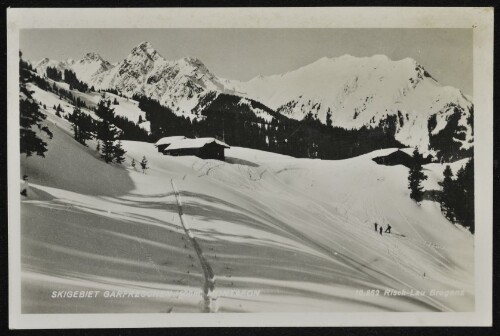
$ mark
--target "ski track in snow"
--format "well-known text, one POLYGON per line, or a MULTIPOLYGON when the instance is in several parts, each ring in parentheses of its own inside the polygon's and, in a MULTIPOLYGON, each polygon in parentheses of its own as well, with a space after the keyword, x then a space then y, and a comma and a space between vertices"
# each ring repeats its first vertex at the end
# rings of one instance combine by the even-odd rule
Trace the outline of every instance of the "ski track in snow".
MULTIPOLYGON (((71 277, 71 272, 80 271, 87 279, 112 278, 120 285, 133 278, 145 288, 154 288, 159 281, 165 287, 178 285, 177 277, 186 277, 186 267, 196 267, 185 259, 187 238, 197 254, 202 272, 188 274, 197 278, 196 288, 202 284, 203 311, 264 311, 316 309, 320 311, 370 310, 387 311, 453 311, 470 308, 473 303, 469 273, 473 253, 471 236, 449 224, 435 208, 417 207, 406 197, 406 172, 403 168, 377 166, 368 156, 336 161, 296 159, 255 150, 232 147, 227 156, 235 159, 233 163, 187 157, 162 156, 151 144, 124 140, 127 159, 124 167, 104 164, 93 150, 95 142, 86 147, 74 142, 68 122, 48 112, 48 121, 57 125, 45 159, 33 157, 22 162, 22 168, 30 177, 40 198, 23 200, 23 212, 29 218, 25 221, 23 267, 29 272, 41 270, 54 277, 71 277), (467 298, 459 299, 397 297, 365 298, 350 294, 356 289, 428 289, 434 286, 440 289, 466 288, 467 298), (215 272, 217 276, 217 289, 262 287, 276 292, 253 299, 217 297, 215 287, 215 272), (149 159, 150 168, 145 175, 127 166, 127 162, 144 155, 149 159), (373 231, 373 221, 393 226, 394 233, 381 236, 373 231), (164 183, 169 180, 174 192, 165 192, 164 183), (89 268, 77 268, 86 260, 92 260, 89 268), (175 196, 175 202, 166 202, 170 196, 175 196), (176 182, 182 187, 182 193, 177 189, 176 182)), ((169 307, 175 304, 176 312, 200 310, 192 301, 168 301, 169 307)), ((166 308, 157 309, 144 305, 140 311, 161 311, 166 308)), ((43 302, 48 307, 56 302, 43 302)))
MULTIPOLYGON (((358 257, 359 261, 349 257, 346 253, 351 251, 342 245, 337 244, 337 250, 325 246, 311 239, 299 231, 290 226, 287 226, 287 232, 305 243, 323 252, 327 258, 341 258, 353 271, 357 271, 365 275, 372 277, 372 281, 378 281, 378 277, 373 275, 386 276, 408 288, 416 291, 417 289, 404 281, 392 276, 381 272, 369 266, 369 262, 358 257), (345 250, 345 254, 338 251, 338 248, 345 250)), ((398 245, 394 243, 383 241, 387 251, 388 256, 404 271, 414 276, 420 276, 424 273, 413 267, 408 263, 403 262, 399 255, 400 251, 398 245)), ((357 197, 363 190, 368 188, 368 185, 355 194, 353 193, 348 193, 345 202, 343 203, 346 210, 350 199, 357 197)), ((429 297, 426 298, 435 306, 440 307, 441 310, 448 311, 451 310, 441 303, 429 297)), ((316 207, 322 211, 328 218, 331 214, 319 203, 315 202, 310 205, 316 207)), ((374 211, 378 213, 377 218, 381 218, 385 219, 372 202, 374 211)), ((258 181, 253 179, 250 172, 251 168, 247 166, 249 180, 254 181, 258 181)), ((276 175, 285 171, 296 170, 285 168, 275 173, 276 175)), ((223 165, 222 164, 214 166, 208 169, 216 168, 223 165)), ((345 221, 349 222, 351 219, 346 216, 345 221)), ((203 174, 198 177, 204 176, 208 176, 208 174, 203 174)), ((241 171, 240 166, 238 169, 241 171)), ((355 219, 360 222, 356 217, 355 219)))
POLYGON ((204 312, 216 312, 216 302, 217 298, 214 294, 215 286, 215 276, 211 266, 204 256, 201 247, 192 232, 184 217, 184 214, 182 206, 182 199, 173 179, 171 179, 171 185, 175 196, 180 222, 194 248, 203 271, 204 279, 203 293, 204 305, 204 312))

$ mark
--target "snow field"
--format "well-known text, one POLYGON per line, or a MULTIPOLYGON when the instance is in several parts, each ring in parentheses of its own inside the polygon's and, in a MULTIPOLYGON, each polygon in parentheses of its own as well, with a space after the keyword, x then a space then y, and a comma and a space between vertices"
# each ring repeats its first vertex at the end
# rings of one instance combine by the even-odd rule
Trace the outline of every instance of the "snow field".
MULTIPOLYGON (((59 104, 58 97, 35 89, 34 97, 47 103, 48 121, 54 137, 49 144, 45 159, 37 157, 23 158, 21 174, 29 175, 30 195, 22 202, 22 227, 23 312, 125 312, 199 312, 205 309, 201 292, 206 281, 198 256, 200 252, 213 271, 218 312, 305 311, 470 311, 474 308, 473 285, 473 236, 446 221, 435 203, 425 201, 420 207, 409 199, 407 187, 407 168, 382 166, 372 161, 373 157, 388 154, 395 149, 381 150, 348 160, 328 161, 301 159, 250 149, 234 147, 226 150, 227 162, 189 157, 163 156, 152 144, 130 141, 123 141, 127 161, 121 166, 105 164, 97 155, 93 140, 85 147, 72 139, 70 123, 52 114, 52 103, 59 104), (182 296, 134 299, 108 298, 96 309, 93 301, 50 299, 50 291, 58 287, 71 289, 100 288, 125 288, 130 290, 187 289, 200 292, 199 296, 182 296), (360 289, 433 290, 464 290, 464 295, 444 298, 435 296, 360 296, 355 293, 360 289), (393 234, 381 236, 373 230, 373 222, 393 226, 393 234), (135 170, 129 165, 133 157, 138 163, 145 154, 150 166, 143 175, 138 165, 135 170), (190 235, 186 233, 179 218, 179 203, 184 219, 188 222, 190 235), (232 295, 231 290, 255 291, 256 296, 232 295), (190 239, 197 239, 198 252, 190 239)), ((444 166, 428 164, 429 185, 435 186, 444 166)))

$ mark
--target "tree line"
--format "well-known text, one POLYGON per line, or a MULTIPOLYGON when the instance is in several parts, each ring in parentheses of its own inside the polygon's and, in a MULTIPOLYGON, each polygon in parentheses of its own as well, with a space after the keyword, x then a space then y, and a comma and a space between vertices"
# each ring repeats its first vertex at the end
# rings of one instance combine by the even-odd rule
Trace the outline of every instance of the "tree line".
POLYGON ((439 202, 440 200, 441 209, 446 218, 455 223, 460 224, 468 228, 473 233, 475 232, 474 203, 474 159, 472 158, 461 168, 460 168, 455 177, 449 165, 447 165, 443 173, 444 177, 443 181, 439 184, 442 186, 442 192, 439 202))
POLYGON ((389 116, 376 127, 363 127, 357 130, 348 130, 323 124, 309 113, 302 121, 290 119, 270 109, 258 102, 247 99, 247 103, 241 104, 242 98, 233 95, 219 94, 207 107, 200 111, 200 118, 192 120, 183 116, 177 116, 172 110, 153 99, 140 95, 134 95, 133 99, 139 101, 139 108, 145 112, 146 120, 151 122, 151 139, 155 141, 165 136, 180 135, 191 137, 214 137, 225 141, 231 145, 251 148, 304 158, 341 159, 363 154, 377 149, 393 147, 404 147, 394 137, 396 129, 396 116, 389 116), (254 109, 259 109, 271 115, 272 119, 268 121, 255 115, 254 109))
MULTIPOLYGON (((474 191, 474 159, 472 158, 461 168, 460 168, 455 177, 452 171, 450 165, 446 166, 443 172, 443 181, 438 183, 442 187, 442 191, 438 194, 437 201, 439 201, 442 213, 450 222, 462 225, 467 228, 473 233, 475 232, 474 191)), ((416 147, 413 153, 413 162, 409 170, 408 181, 408 187, 410 191, 410 197, 419 204, 424 198, 424 194, 422 182, 428 178, 423 171, 424 159, 416 147)))
POLYGON ((45 123, 46 115, 41 111, 39 106, 32 96, 32 92, 27 89, 27 83, 32 81, 34 76, 32 66, 22 58, 22 52, 20 52, 19 74, 20 96, 19 94, 20 112, 20 153, 29 156, 35 154, 44 157, 47 150, 47 142, 37 134, 36 129, 45 133, 52 140, 53 134, 45 123))
POLYGON ((60 82, 62 81, 69 84, 69 89, 71 90, 75 89, 81 92, 89 92, 89 86, 85 83, 79 80, 76 75, 72 70, 66 69, 62 72, 57 69, 58 68, 52 67, 46 67, 46 74, 47 78, 60 82))
MULTIPOLYGON (((20 153, 29 156, 34 154, 44 157, 47 150, 47 142, 37 134, 36 129, 46 133, 51 139, 53 134, 44 122, 48 116, 40 110, 40 106, 34 99, 26 84, 31 82, 38 86, 42 89, 59 95, 62 100, 63 96, 74 105, 72 113, 65 114, 65 118, 71 123, 74 139, 87 147, 87 141, 93 139, 97 140, 97 150, 103 160, 107 163, 115 162, 119 164, 123 163, 125 151, 122 146, 121 139, 140 140, 149 140, 148 132, 144 130, 134 123, 125 118, 115 115, 109 99, 105 99, 104 95, 97 105, 93 110, 100 119, 95 119, 82 111, 82 107, 87 108, 86 104, 78 97, 75 99, 71 92, 57 87, 56 83, 52 85, 36 74, 32 66, 22 58, 22 52, 20 52, 19 74, 20 84, 20 153)), ((61 112, 65 112, 59 103, 54 109, 57 116, 62 117, 61 112)), ((147 161, 144 157, 140 163, 143 170, 147 169, 147 161)))
POLYGON ((74 107, 73 113, 68 116, 68 119, 72 124, 74 139, 86 146, 86 141, 92 139, 97 139, 97 146, 96 148, 106 163, 115 162, 121 164, 124 160, 125 151, 122 146, 121 142, 123 131, 114 124, 115 116, 109 100, 101 99, 95 109, 95 113, 100 119, 95 121, 90 115, 83 113, 79 107, 74 107))

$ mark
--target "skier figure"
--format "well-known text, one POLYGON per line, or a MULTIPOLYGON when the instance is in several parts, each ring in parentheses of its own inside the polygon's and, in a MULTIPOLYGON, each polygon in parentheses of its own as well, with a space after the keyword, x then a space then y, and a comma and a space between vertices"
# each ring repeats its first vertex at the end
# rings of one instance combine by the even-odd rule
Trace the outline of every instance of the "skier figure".
POLYGON ((378 231, 378 227, 377 229, 378 225, 376 222, 374 223, 375 231, 378 231))
POLYGON ((388 224, 387 229, 386 228, 385 233, 391 233, 391 228, 393 228, 389 225, 391 224, 388 224))
POLYGON ((379 229, 380 236, 381 234, 382 236, 383 229, 382 224, 379 229))

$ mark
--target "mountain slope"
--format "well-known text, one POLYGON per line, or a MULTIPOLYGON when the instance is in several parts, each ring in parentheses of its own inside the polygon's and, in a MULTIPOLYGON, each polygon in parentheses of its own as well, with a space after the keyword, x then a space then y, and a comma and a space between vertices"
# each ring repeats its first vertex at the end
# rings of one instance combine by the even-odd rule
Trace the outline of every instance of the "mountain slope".
MULTIPOLYGON (((322 58, 315 62, 285 74, 269 76, 260 76, 246 82, 219 78, 210 72, 200 60, 189 57, 173 61, 166 60, 147 42, 142 42, 122 61, 112 65, 93 53, 87 54, 80 62, 70 61, 57 62, 46 59, 37 64, 38 71, 44 71, 49 64, 61 69, 72 68, 78 77, 97 89, 113 89, 129 97, 139 94, 156 100, 168 107, 177 115, 192 118, 200 118, 201 113, 221 94, 231 95, 254 100, 287 117, 302 121, 308 114, 325 124, 350 129, 359 129, 364 126, 377 127, 391 116, 397 116, 395 139, 405 145, 415 147, 426 153, 434 153, 449 160, 470 154, 473 147, 473 102, 456 88, 440 85, 422 66, 410 58, 394 61, 382 55, 367 57, 357 57, 346 55, 335 58, 322 58)), ((262 114, 261 110, 252 110, 257 115, 262 114)), ((238 104, 249 104, 244 99, 238 104)))
POLYGON ((91 52, 86 54, 80 61, 71 64, 71 68, 75 73, 79 79, 85 82, 89 83, 93 77, 114 67, 107 61, 102 58, 99 54, 91 52))
POLYGON ((212 91, 219 92, 225 92, 222 84, 198 59, 189 57, 174 61, 165 60, 148 42, 143 42, 134 48, 126 58, 111 69, 102 73, 93 76, 89 83, 100 89, 115 89, 128 96, 136 94, 142 94, 157 101, 170 108, 179 115, 192 116, 192 110, 198 105, 200 97, 212 91))
POLYGON ((34 62, 33 65, 34 69, 40 74, 42 75, 46 75, 46 71, 49 67, 57 69, 64 77, 64 70, 71 69, 71 66, 73 62, 72 60, 64 61, 60 61, 54 60, 47 58, 45 58, 37 62, 34 62))
POLYGON ((473 142, 473 132, 470 120, 473 107, 472 102, 457 89, 440 85, 420 64, 409 58, 398 61, 393 61, 382 55, 360 58, 347 55, 337 58, 323 58, 311 64, 285 74, 269 76, 259 76, 247 82, 227 81, 227 86, 243 95, 257 100, 291 118, 302 120, 309 112, 326 125, 330 118, 332 125, 357 129, 365 125, 376 126, 389 115, 398 115, 396 139, 405 145, 416 146, 425 151, 429 150, 429 133, 435 135, 442 131, 450 118, 458 114, 458 124, 464 127, 453 134, 453 141, 460 143, 460 149, 469 149, 473 142), (428 123, 431 116, 433 120, 432 126, 428 123))
POLYGON ((183 215, 215 275, 215 295, 219 312, 317 311, 469 311, 473 309, 473 238, 469 233, 450 224, 442 215, 437 204, 430 202, 417 206, 408 196, 406 185, 407 168, 400 166, 391 167, 374 164, 372 157, 388 154, 392 148, 347 160, 331 161, 299 159, 243 148, 231 148, 226 155, 231 163, 187 157, 162 156, 150 143, 123 141, 128 162, 146 155, 150 168, 145 175, 133 168, 104 164, 92 150, 72 140, 68 124, 63 119, 48 115, 54 137, 45 158, 22 158, 22 174, 28 174, 31 187, 22 202, 22 289, 24 313, 85 312, 200 312, 202 272, 180 223, 178 207, 170 180, 174 180, 183 203, 183 215), (101 296, 95 300, 71 300, 50 298, 55 283, 59 290, 101 290, 101 296), (188 291, 200 294, 134 298, 102 297, 105 291, 149 292, 188 291), (356 289, 425 291, 426 295, 358 295, 356 289), (373 222, 393 226, 393 234, 380 235, 373 230, 373 222), (255 296, 220 294, 231 290, 259 292, 255 296), (79 179, 80 165, 88 172, 88 178, 79 179), (459 295, 444 295, 455 290, 464 291, 459 295), (442 295, 430 295, 430 290, 441 290, 442 295), (95 174, 103 177, 101 182, 91 180, 95 174), (69 166, 60 166, 61 161, 67 162, 69 166))

